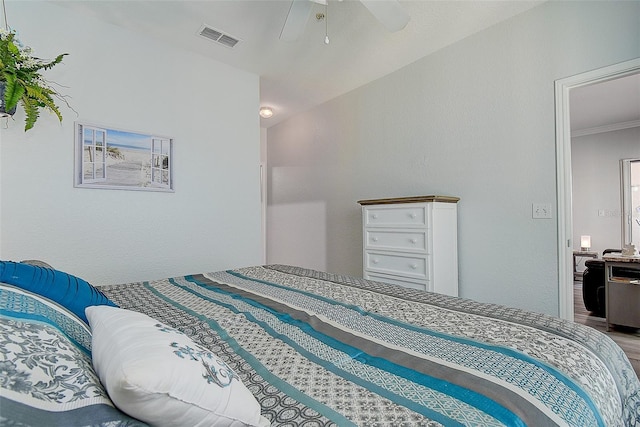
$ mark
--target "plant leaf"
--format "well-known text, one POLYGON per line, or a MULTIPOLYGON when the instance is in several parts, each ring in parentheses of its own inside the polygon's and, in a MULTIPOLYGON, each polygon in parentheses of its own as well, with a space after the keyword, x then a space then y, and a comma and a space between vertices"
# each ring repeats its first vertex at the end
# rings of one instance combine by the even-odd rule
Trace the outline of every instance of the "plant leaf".
POLYGON ((31 100, 27 97, 23 96, 21 100, 26 114, 25 123, 25 132, 32 128, 37 120, 39 116, 39 111, 37 105, 31 100))
POLYGON ((31 87, 27 86, 27 90, 23 98, 27 97, 36 102, 39 107, 43 107, 48 109, 52 112, 57 115, 59 121, 62 121, 62 116, 51 95, 54 93, 52 89, 36 87, 31 87))
POLYGON ((5 108, 7 111, 11 110, 16 107, 19 100, 23 97, 24 93, 24 87, 20 84, 17 83, 15 75, 9 73, 5 75, 6 80, 5 81, 6 84, 4 98, 5 96, 5 108))

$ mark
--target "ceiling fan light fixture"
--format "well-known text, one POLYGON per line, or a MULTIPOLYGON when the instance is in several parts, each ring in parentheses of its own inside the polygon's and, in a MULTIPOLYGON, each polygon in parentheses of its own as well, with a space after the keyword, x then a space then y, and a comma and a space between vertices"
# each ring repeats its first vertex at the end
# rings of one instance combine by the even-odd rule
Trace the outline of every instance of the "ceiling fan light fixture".
POLYGON ((267 119, 272 117, 274 113, 272 108, 264 106, 260 108, 259 113, 260 117, 267 119))

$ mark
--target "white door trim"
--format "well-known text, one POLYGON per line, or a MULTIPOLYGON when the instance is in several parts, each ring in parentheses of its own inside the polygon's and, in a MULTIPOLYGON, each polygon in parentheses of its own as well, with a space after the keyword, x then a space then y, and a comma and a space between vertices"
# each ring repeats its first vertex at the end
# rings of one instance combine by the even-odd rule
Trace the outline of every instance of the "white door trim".
POLYGON ((556 168, 558 203, 558 252, 559 314, 561 318, 574 321, 573 295, 572 216, 571 148, 570 115, 569 94, 570 90, 578 87, 602 82, 640 72, 640 58, 628 61, 558 80, 555 83, 556 131, 556 168))

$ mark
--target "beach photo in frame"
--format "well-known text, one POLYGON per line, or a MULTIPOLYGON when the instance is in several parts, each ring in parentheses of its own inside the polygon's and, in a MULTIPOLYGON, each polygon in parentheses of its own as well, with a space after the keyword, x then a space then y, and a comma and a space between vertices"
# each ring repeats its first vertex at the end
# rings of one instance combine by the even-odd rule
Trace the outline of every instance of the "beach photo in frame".
POLYGON ((75 141, 75 187, 113 189, 174 192, 172 159, 173 151, 173 139, 165 136, 119 129, 113 127, 81 122, 76 122, 75 141))

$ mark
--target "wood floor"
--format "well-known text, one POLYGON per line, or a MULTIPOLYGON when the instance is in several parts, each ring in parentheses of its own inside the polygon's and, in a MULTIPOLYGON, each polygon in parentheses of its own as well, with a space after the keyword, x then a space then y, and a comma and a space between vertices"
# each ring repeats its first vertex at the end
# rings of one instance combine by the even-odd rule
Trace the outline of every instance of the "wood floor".
POLYGON ((592 327, 610 336, 625 352, 629 358, 638 376, 640 377, 640 329, 629 328, 625 327, 615 327, 610 331, 606 331, 606 322, 604 318, 591 315, 586 309, 583 302, 582 293, 582 282, 576 281, 574 284, 574 318, 575 322, 592 327))

